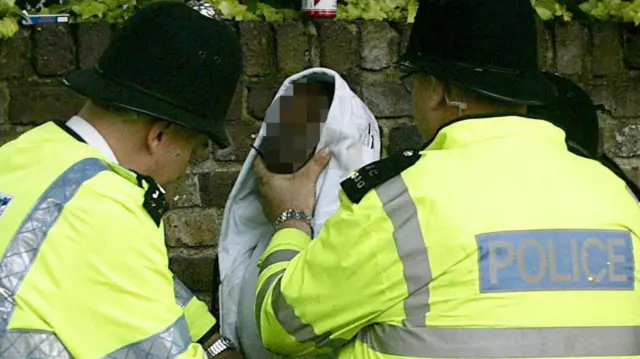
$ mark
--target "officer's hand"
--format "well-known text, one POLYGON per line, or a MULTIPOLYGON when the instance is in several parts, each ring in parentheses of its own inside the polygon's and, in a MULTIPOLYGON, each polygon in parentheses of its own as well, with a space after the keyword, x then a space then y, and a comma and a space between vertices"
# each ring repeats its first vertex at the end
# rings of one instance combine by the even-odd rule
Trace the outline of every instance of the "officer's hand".
POLYGON ((317 153, 304 167, 295 173, 282 175, 269 172, 261 158, 259 156, 254 163, 254 171, 256 175, 259 189, 261 196, 263 210, 266 217, 269 221, 275 221, 280 214, 289 209, 301 210, 311 215, 315 202, 315 198, 316 182, 318 177, 329 162, 331 156, 329 150, 325 148, 317 153))

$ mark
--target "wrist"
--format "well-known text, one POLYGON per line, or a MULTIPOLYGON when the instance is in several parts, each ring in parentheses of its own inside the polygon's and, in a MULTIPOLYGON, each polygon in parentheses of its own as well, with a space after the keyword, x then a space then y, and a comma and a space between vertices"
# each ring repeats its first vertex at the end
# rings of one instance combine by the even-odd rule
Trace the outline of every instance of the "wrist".
POLYGON ((310 236, 312 235, 312 229, 310 225, 310 224, 300 220, 295 220, 291 219, 293 220, 288 220, 283 222, 276 226, 276 232, 283 229, 296 229, 301 231, 310 236))
POLYGON ((291 208, 286 210, 281 213, 273 224, 276 231, 286 228, 293 228, 301 230, 307 234, 312 237, 313 235, 313 228, 312 223, 313 219, 311 215, 307 212, 291 208))

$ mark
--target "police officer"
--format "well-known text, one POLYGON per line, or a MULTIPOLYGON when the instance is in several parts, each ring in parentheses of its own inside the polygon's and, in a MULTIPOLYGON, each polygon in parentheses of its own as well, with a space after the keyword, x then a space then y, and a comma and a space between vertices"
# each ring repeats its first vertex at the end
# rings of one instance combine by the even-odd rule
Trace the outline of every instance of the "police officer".
POLYGON ((588 94, 578 85, 569 79, 550 72, 545 72, 545 76, 554 84, 558 92, 558 98, 551 102, 541 105, 528 107, 528 116, 547 120, 565 131, 567 147, 570 151, 580 156, 598 161, 608 168, 625 182, 635 197, 640 198, 640 188, 626 174, 617 163, 600 150, 600 134, 598 114, 598 109, 601 105, 596 106, 588 94))
POLYGON ((241 55, 239 42, 232 29, 217 18, 212 8, 197 3, 192 6, 174 2, 159 2, 149 5, 132 16, 119 31, 95 68, 75 71, 65 76, 65 84, 90 99, 78 115, 66 122, 44 124, 0 148, 0 332, 0 358, 191 358, 236 357, 227 341, 213 331, 215 320, 206 307, 169 271, 162 216, 166 210, 163 186, 182 177, 193 154, 205 146, 209 137, 222 147, 230 145, 222 125, 241 72, 241 55))
POLYGON ((339 358, 465 358, 626 357, 639 356, 640 308, 637 266, 640 253, 640 207, 621 179, 597 162, 568 151, 563 130, 549 122, 527 117, 527 106, 545 104, 558 96, 553 83, 537 69, 537 47, 534 11, 529 0, 425 0, 420 3, 406 53, 399 60, 411 80, 415 121, 429 143, 420 151, 409 151, 364 167, 342 183, 341 207, 312 241, 309 222, 314 206, 314 182, 328 160, 322 151, 299 173, 281 176, 269 173, 259 160, 255 163, 266 217, 274 221, 276 232, 261 261, 256 301, 256 313, 263 342, 268 350, 288 355, 334 352, 339 358))

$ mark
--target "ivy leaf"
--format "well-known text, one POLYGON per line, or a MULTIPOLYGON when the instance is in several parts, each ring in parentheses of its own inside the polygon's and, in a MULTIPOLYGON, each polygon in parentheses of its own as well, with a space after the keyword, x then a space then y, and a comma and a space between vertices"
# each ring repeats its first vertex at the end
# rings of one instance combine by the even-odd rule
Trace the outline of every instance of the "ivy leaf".
POLYGON ((47 8, 43 8, 40 14, 62 14, 71 12, 72 8, 72 4, 70 2, 66 2, 62 4, 54 4, 47 8))
POLYGON ((597 5, 596 1, 594 0, 590 0, 587 2, 585 2, 579 5, 579 8, 583 11, 587 13, 590 13, 597 5))
POLYGON ((282 22, 284 19, 283 15, 277 12, 276 9, 268 5, 264 4, 258 4, 258 8, 257 15, 262 15, 266 21, 273 22, 282 22))
POLYGON ((220 2, 218 8, 222 13, 225 17, 232 18, 232 19, 241 20, 243 16, 247 10, 247 6, 239 4, 238 0, 224 0, 220 2))
POLYGON ((532 3, 536 11, 542 20, 549 20, 553 19, 557 12, 557 8, 556 7, 557 3, 553 0, 533 0, 532 3))
POLYGON ((15 4, 15 1, 13 0, 0 0, 0 17, 3 17, 7 15, 11 10, 15 4))
POLYGON ((12 17, 6 17, 1 19, 0 20, 0 39, 7 39, 12 37, 19 31, 19 26, 16 18, 12 17))
POLYGON ((383 20, 387 17, 386 14, 381 7, 380 4, 377 4, 372 1, 367 2, 364 10, 361 15, 361 18, 367 20, 383 20))
POLYGON ((85 0, 78 4, 73 6, 72 9, 76 14, 80 15, 81 20, 85 20, 95 16, 99 18, 102 18, 104 14, 108 9, 106 5, 102 3, 97 1, 85 0))
POLYGON ((7 18, 9 16, 13 16, 18 17, 16 18, 22 17, 22 12, 20 8, 16 5, 13 5, 9 10, 7 14, 6 13, 7 18))
POLYGON ((409 23, 413 23, 418 9, 419 1, 420 0, 410 0, 407 9, 407 22, 409 23))
POLYGON ((281 10, 281 14, 282 14, 284 21, 292 21, 296 20, 300 18, 300 12, 296 10, 288 9, 283 9, 285 10, 281 10))
POLYGON ((544 8, 535 8, 540 18, 545 21, 553 19, 554 15, 554 13, 544 8))

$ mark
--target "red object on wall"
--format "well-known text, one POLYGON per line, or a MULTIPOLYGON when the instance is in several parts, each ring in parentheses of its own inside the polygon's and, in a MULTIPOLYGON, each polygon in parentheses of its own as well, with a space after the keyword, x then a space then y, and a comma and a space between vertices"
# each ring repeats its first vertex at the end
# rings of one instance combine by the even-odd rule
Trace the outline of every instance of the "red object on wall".
POLYGON ((303 14, 307 17, 321 19, 332 19, 336 17, 337 11, 337 0, 302 0, 302 8, 303 14))

